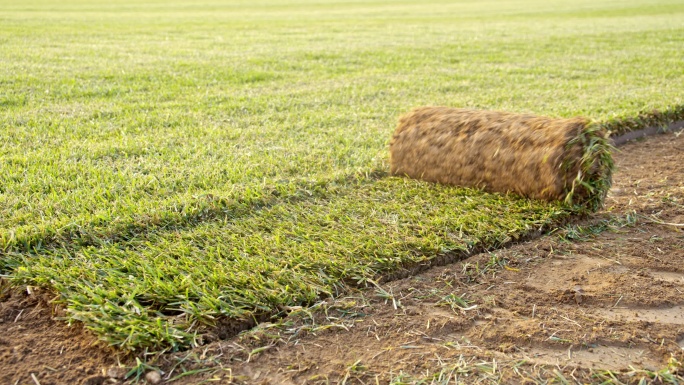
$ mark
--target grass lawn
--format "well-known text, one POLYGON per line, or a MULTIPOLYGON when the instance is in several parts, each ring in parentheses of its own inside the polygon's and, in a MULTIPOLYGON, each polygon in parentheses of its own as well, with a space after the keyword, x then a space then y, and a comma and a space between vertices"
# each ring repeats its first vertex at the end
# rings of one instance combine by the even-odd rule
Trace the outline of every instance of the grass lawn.
POLYGON ((615 123, 653 110, 680 109, 684 102, 684 2, 672 0, 488 1, 204 1, 0 1, 0 272, 16 284, 46 286, 56 291, 67 306, 69 319, 82 321, 109 343, 128 349, 176 349, 196 343, 197 335, 220 319, 242 319, 280 313, 289 306, 308 304, 342 289, 448 253, 493 247, 563 220, 573 213, 561 205, 387 177, 388 143, 399 115, 420 104, 507 110, 561 117, 580 115, 615 123))

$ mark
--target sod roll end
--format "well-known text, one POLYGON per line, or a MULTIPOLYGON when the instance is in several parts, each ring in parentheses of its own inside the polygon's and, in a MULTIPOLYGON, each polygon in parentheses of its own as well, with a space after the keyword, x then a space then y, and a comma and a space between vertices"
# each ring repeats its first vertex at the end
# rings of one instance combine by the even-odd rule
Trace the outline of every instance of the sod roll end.
POLYGON ((451 185, 479 188, 491 192, 513 192, 526 197, 551 201, 562 200, 577 207, 594 211, 602 207, 605 196, 610 187, 613 165, 610 145, 603 130, 597 125, 584 118, 556 119, 531 115, 441 107, 420 107, 402 116, 390 143, 390 158, 391 174, 451 185))

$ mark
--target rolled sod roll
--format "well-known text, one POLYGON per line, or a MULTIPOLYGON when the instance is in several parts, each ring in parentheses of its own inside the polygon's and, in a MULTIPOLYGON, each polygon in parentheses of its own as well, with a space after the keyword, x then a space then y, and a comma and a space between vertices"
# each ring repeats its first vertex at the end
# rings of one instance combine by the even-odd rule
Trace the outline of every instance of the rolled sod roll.
POLYGON ((600 208, 611 183, 613 164, 610 143, 601 127, 584 118, 558 119, 523 114, 442 107, 420 107, 401 117, 390 143, 390 163, 392 175, 401 175, 432 182, 483 189, 488 192, 515 193, 526 197, 551 201, 560 200, 592 210, 600 208))

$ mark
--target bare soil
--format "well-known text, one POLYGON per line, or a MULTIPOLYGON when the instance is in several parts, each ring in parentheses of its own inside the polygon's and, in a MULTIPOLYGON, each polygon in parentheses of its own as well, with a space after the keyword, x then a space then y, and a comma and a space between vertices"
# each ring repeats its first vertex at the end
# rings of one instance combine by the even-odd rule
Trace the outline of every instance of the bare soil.
POLYGON ((2 290, 2 302, 0 302, 0 384, 39 384, 43 385, 72 384, 82 383, 84 378, 98 374, 103 366, 117 365, 116 352, 100 343, 97 339, 78 325, 69 326, 58 318, 64 314, 49 304, 53 298, 49 294, 36 288, 27 288, 21 292, 13 290, 3 283, 2 290))
MULTIPOLYGON (((219 339, 190 351, 159 356, 151 363, 161 370, 162 383, 193 384, 202 382, 262 384, 308 384, 445 383, 449 380, 465 383, 543 383, 551 381, 562 383, 638 382, 642 378, 658 384, 674 378, 684 382, 684 369, 676 362, 684 362, 684 226, 684 136, 669 133, 625 145, 615 156, 618 168, 605 211, 546 236, 501 250, 479 254, 454 264, 433 268, 406 279, 379 283, 367 290, 352 292, 336 300, 324 301, 309 309, 292 308, 289 316, 228 339, 219 339)), ((58 318, 60 311, 49 304, 50 296, 35 289, 19 291, 3 286, 0 307, 0 384, 115 384, 134 363, 131 357, 118 356, 77 325, 69 326, 58 318)))

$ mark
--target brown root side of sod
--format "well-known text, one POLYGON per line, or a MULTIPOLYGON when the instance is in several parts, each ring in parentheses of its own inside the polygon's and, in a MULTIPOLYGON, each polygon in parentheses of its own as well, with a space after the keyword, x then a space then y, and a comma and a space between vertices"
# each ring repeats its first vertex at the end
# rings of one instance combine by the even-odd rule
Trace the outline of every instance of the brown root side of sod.
MULTIPOLYGON (((472 383, 495 380, 503 383, 542 382, 563 377, 570 383, 599 383, 614 377, 627 384, 652 375, 670 376, 682 382, 682 369, 673 363, 684 361, 684 301, 684 235, 681 228, 657 223, 684 223, 684 176, 681 171, 684 146, 684 135, 667 134, 628 144, 615 155, 617 166, 614 186, 606 200, 606 209, 584 224, 503 250, 476 255, 452 265, 435 268, 399 281, 381 282, 379 286, 324 303, 311 310, 296 309, 278 324, 265 323, 239 336, 213 342, 190 351, 167 354, 150 363, 163 369, 162 378, 176 384, 193 384, 218 377, 224 383, 342 383, 353 384, 398 381, 409 383, 448 376, 472 383), (594 236, 595 226, 612 217, 611 227, 594 236)), ((76 325, 71 327, 55 319, 46 298, 24 292, 3 296, 0 327, 0 371, 3 383, 33 383, 31 374, 42 384, 83 383, 122 383, 116 376, 117 356, 76 325)), ((136 361, 120 357, 122 363, 131 367, 136 361)))
POLYGON ((441 107, 420 107, 401 117, 390 143, 390 173, 438 183, 480 188, 492 192, 512 192, 535 199, 562 200, 594 211, 601 207, 603 199, 610 186, 612 170, 611 146, 607 138, 607 132, 598 125, 585 118, 560 119, 496 111, 487 111, 441 107))

